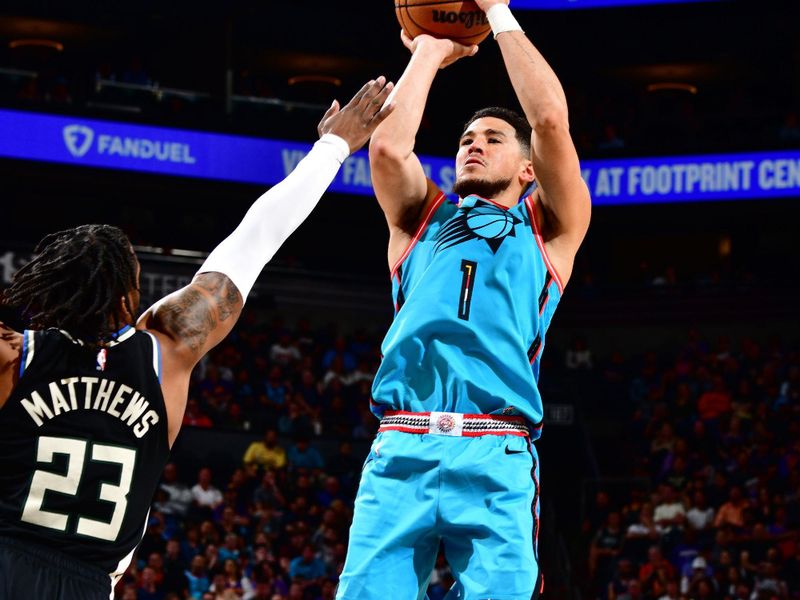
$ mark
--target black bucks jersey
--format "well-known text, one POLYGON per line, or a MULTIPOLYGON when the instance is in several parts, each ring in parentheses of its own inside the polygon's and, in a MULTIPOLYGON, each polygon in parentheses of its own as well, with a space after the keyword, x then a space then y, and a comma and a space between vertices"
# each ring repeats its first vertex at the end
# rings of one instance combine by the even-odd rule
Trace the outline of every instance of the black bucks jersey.
POLYGON ((152 334, 125 327, 107 348, 94 353, 60 330, 24 331, 19 382, 0 412, 0 535, 55 550, 109 573, 111 585, 124 573, 142 536, 152 498, 169 452, 167 417, 160 385, 160 353, 157 340, 152 334))

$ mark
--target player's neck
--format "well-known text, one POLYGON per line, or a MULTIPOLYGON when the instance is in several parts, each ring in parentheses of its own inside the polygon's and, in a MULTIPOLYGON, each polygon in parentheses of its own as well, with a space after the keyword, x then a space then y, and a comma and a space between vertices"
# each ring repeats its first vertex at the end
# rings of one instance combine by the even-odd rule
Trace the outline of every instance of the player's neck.
MULTIPOLYGON (((507 208, 512 208, 518 204, 520 196, 516 195, 516 192, 511 192, 507 190, 506 191, 493 197, 487 197, 476 194, 470 194, 466 197, 472 197, 481 199, 493 204, 507 208)), ((459 206, 463 201, 463 197, 459 201, 459 206)))

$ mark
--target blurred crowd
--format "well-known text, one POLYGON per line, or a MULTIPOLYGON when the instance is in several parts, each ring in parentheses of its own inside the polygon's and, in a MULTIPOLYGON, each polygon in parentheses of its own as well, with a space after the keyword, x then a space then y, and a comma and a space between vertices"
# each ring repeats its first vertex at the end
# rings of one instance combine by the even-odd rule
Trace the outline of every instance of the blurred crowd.
MULTIPOLYGON (((593 598, 613 600, 783 600, 800 596, 800 353, 776 341, 765 345, 744 337, 735 344, 727 336, 710 345, 694 330, 681 350, 661 356, 653 352, 628 362, 618 353, 598 368, 606 398, 617 398, 609 407, 625 425, 625 442, 617 448, 616 459, 632 481, 625 491, 599 489, 588 509, 583 529, 588 541, 588 571, 593 598)), ((574 368, 593 368, 586 347, 571 350, 574 368)))
MULTIPOLYGON (((625 359, 617 352, 605 360, 594 357, 586 339, 578 339, 563 355, 563 374, 575 379, 591 371, 605 398, 616 398, 604 408, 627 429, 614 458, 631 484, 623 489, 599 490, 588 505, 583 526, 587 564, 582 581, 591 598, 603 600, 786 600, 800 598, 800 468, 800 353, 777 342, 764 345, 743 337, 736 345, 726 337, 711 345, 693 331, 682 348, 625 359)), ((263 325, 248 319, 196 369, 184 427, 238 430, 254 434, 237 468, 223 474, 197 463, 188 473, 168 464, 154 502, 144 538, 133 565, 117 588, 117 598, 135 600, 184 599, 331 600, 343 564, 362 458, 353 448, 353 441, 367 443, 377 431, 377 421, 368 410, 371 379, 380 359, 378 339, 361 330, 347 337, 302 321, 290 328, 281 319, 263 325), (326 454, 317 450, 321 439, 336 449, 326 454)), ((441 600, 454 581, 443 556, 438 557, 428 593, 430 600, 441 600)))

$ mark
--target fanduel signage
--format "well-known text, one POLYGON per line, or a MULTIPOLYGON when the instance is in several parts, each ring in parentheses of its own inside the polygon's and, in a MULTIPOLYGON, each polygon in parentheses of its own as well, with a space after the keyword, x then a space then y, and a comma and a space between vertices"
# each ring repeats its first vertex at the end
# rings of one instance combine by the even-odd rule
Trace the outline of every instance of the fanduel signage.
MULTIPOLYGON (((15 111, 0 110, 0 156, 22 159, 250 183, 268 186, 277 183, 290 173, 309 151, 311 144, 145 126, 15 111)), ((759 153, 581 161, 582 174, 588 185, 595 205, 796 197, 800 197, 800 150, 759 153)), ((345 161, 330 189, 340 193, 373 195, 367 152, 362 150, 345 161)), ((421 156, 425 173, 447 192, 451 190, 455 177, 454 158, 421 156)))
POLYGON ((196 160, 191 154, 191 148, 188 144, 173 142, 162 139, 139 138, 119 135, 103 134, 96 135, 97 143, 93 145, 95 138, 94 129, 85 125, 73 124, 63 127, 63 138, 68 151, 76 158, 82 158, 92 150, 99 155, 116 156, 146 160, 168 161, 180 163, 194 164, 196 160))

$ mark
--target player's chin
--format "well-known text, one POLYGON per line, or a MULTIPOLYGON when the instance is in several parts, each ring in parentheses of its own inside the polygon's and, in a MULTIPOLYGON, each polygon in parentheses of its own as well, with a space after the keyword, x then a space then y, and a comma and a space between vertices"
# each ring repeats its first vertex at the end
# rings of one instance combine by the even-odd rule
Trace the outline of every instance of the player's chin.
POLYGON ((462 198, 472 195, 491 199, 507 189, 512 180, 490 180, 484 177, 465 175, 461 175, 457 179, 453 187, 453 192, 462 198))

